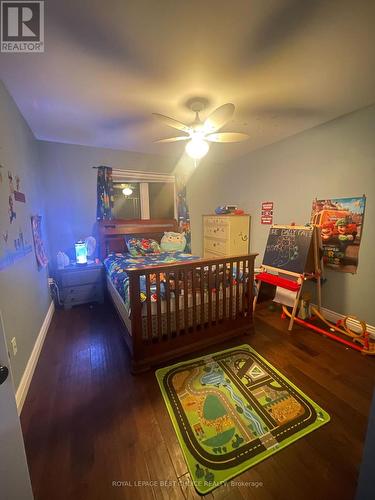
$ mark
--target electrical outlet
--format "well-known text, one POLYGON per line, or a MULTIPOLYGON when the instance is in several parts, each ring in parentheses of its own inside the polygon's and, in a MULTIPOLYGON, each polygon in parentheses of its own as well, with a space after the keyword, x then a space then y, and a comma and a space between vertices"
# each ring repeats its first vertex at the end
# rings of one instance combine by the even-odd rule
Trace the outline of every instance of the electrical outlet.
POLYGON ((14 336, 11 340, 11 343, 13 351, 13 352, 14 357, 17 353, 17 349, 18 351, 17 346, 16 339, 14 336))

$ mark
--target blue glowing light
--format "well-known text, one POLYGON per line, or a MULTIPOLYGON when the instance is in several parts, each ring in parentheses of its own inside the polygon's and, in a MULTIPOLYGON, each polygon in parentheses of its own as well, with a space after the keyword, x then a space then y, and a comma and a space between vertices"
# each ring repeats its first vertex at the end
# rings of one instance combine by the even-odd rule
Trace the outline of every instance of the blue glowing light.
POLYGON ((75 244, 75 246, 76 260, 77 264, 87 264, 87 247, 85 243, 85 242, 80 241, 75 244))

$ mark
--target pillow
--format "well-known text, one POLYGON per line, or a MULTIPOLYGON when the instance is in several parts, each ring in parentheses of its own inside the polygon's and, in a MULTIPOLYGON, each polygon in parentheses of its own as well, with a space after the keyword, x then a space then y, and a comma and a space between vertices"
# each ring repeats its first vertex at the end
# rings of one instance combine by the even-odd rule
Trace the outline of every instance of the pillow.
POLYGON ((151 254, 160 253, 161 249, 159 243, 153 239, 148 239, 144 238, 140 239, 132 236, 126 236, 125 241, 129 252, 133 257, 146 255, 151 254))
POLYGON ((164 252, 183 252, 185 248, 186 244, 186 239, 184 233, 165 232, 161 240, 161 250, 164 252))

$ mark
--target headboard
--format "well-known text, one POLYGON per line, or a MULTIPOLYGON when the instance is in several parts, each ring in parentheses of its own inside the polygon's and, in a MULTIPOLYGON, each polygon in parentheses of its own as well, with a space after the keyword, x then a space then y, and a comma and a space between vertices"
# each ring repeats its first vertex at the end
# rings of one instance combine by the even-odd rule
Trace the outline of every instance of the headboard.
POLYGON ((152 238, 159 242, 165 232, 172 231, 177 231, 177 221, 174 219, 158 219, 146 220, 134 219, 130 220, 124 219, 116 219, 114 220, 104 220, 98 221, 99 251, 99 257, 103 260, 110 252, 123 252, 127 250, 125 240, 125 235, 136 235, 142 238, 152 238))

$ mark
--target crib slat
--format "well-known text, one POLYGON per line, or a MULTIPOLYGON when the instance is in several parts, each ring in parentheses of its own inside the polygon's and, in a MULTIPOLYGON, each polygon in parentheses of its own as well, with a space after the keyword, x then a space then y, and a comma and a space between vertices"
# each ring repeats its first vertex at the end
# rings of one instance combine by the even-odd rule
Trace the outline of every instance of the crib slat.
POLYGON ((180 296, 179 275, 179 271, 174 272, 175 280, 175 309, 176 329, 176 335, 179 335, 180 331, 180 320, 179 322, 180 316, 180 309, 179 311, 180 303, 180 296))
POLYGON ((251 306, 252 308, 252 279, 250 267, 250 262, 251 261, 247 260, 247 272, 246 291, 246 305, 247 315, 249 314, 250 308, 251 306))
POLYGON ((247 275, 246 288, 247 296, 246 305, 247 317, 248 315, 249 317, 252 306, 253 285, 252 280, 252 274, 250 268, 250 260, 247 260, 247 275))
POLYGON ((239 316, 239 312, 240 286, 239 288, 240 280, 240 261, 236 261, 236 314, 235 318, 237 319, 239 316))
POLYGON ((200 322, 202 328, 203 328, 205 324, 205 297, 204 290, 205 292, 204 281, 205 278, 204 273, 204 268, 202 265, 200 268, 200 301, 201 312, 200 317, 201 315, 200 322))
POLYGON ((142 345, 144 341, 143 337, 142 320, 142 304, 140 298, 140 275, 129 274, 129 294, 130 298, 131 318, 131 329, 133 345, 133 355, 135 359, 139 356, 139 354, 142 349, 142 345))
POLYGON ((240 315, 244 316, 245 314, 245 305, 246 280, 246 265, 245 261, 242 261, 242 279, 241 277, 242 283, 241 301, 242 307, 241 305, 242 310, 242 314, 240 315))
POLYGON ((246 296, 246 290, 247 292, 246 285, 246 261, 244 260, 242 260, 242 291, 241 296, 242 312, 242 316, 245 316, 245 310, 246 302, 245 304, 246 296))
POLYGON ((188 311, 189 313, 188 304, 189 291, 188 284, 188 270, 187 268, 183 270, 183 287, 184 293, 183 297, 184 301, 184 330, 186 334, 188 332, 189 324, 188 311))
POLYGON ((197 325, 197 319, 196 308, 197 304, 196 293, 196 269, 197 268, 193 267, 191 272, 191 276, 192 282, 191 280, 192 285, 193 311, 193 329, 195 332, 197 325))
POLYGON ((226 295, 227 279, 226 274, 227 270, 227 266, 226 261, 223 265, 222 283, 223 297, 223 307, 222 320, 225 321, 226 319, 226 295))
POLYGON ((216 290, 215 299, 215 321, 217 325, 219 321, 219 306, 220 284, 219 280, 220 276, 220 265, 216 263, 215 270, 215 286, 216 290))
POLYGON ((149 341, 153 340, 152 339, 152 323, 151 302, 151 298, 150 279, 150 275, 148 272, 146 275, 146 298, 147 318, 147 336, 149 341))
POLYGON ((231 260, 230 265, 230 274, 229 278, 230 288, 230 293, 229 312, 229 319, 232 320, 233 318, 233 289, 234 285, 233 272, 233 263, 231 260))
POLYGON ((162 338, 162 330, 161 301, 162 300, 161 293, 160 278, 160 274, 158 271, 156 274, 156 284, 157 304, 157 328, 158 332, 157 332, 159 340, 159 342, 162 338))
POLYGON ((208 269, 208 326, 210 327, 212 323, 212 295, 213 281, 212 270, 212 266, 213 265, 209 264, 208 269))
POLYGON ((170 302, 171 298, 170 291, 170 273, 166 272, 166 281, 165 285, 166 293, 165 292, 166 297, 166 301, 167 321, 167 335, 169 339, 171 336, 171 306, 170 302))

